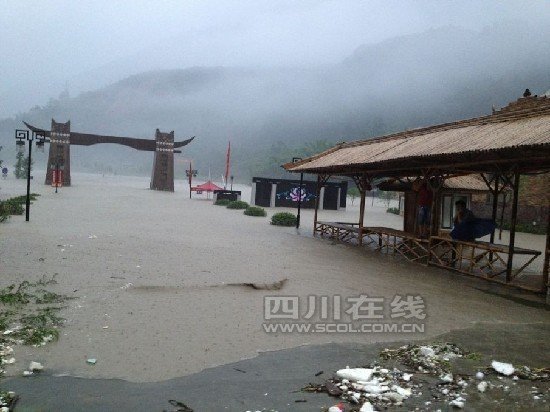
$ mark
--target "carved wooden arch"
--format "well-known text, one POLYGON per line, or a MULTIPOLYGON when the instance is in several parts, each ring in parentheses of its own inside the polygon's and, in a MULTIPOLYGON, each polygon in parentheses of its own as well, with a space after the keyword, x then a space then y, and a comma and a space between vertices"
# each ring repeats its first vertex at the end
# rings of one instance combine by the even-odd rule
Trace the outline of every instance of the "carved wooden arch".
POLYGON ((142 151, 154 151, 155 155, 150 188, 154 190, 174 191, 173 154, 181 152, 175 149, 188 145, 194 138, 194 136, 186 140, 174 142, 174 131, 167 133, 162 133, 157 128, 154 140, 148 139, 101 135, 72 132, 70 128, 70 121, 63 123, 59 123, 52 119, 50 132, 23 122, 31 131, 39 133, 49 139, 50 144, 45 184, 50 186, 56 165, 63 165, 63 185, 70 186, 71 182, 70 167, 70 145, 90 146, 95 144, 110 143, 124 145, 142 151))

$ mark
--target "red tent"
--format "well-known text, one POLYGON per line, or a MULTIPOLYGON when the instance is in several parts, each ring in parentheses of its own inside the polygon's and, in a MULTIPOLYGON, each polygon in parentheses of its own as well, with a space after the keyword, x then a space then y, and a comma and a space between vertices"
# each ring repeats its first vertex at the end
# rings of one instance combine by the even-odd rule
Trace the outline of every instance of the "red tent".
POLYGON ((215 190, 222 190, 224 189, 220 187, 215 184, 211 181, 209 179, 209 181, 205 183, 191 188, 191 191, 201 192, 205 191, 206 192, 212 192, 215 190))

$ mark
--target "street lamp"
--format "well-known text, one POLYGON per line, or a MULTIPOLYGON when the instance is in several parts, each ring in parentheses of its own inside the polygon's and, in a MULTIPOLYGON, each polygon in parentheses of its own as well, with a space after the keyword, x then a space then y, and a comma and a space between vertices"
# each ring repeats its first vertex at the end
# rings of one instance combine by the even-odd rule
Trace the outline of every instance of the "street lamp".
POLYGON ((190 161, 190 165, 188 170, 186 170, 186 175, 189 181, 190 194, 190 198, 191 200, 192 188, 192 177, 196 177, 198 172, 198 170, 194 169, 192 169, 192 164, 190 161))
POLYGON ((45 131, 39 130, 33 131, 30 134, 29 130, 17 129, 15 131, 16 146, 19 153, 24 153, 25 141, 29 142, 28 162, 27 167, 27 183, 26 206, 26 221, 29 221, 30 211, 30 185, 31 173, 32 151, 32 142, 36 140, 37 147, 41 148, 43 151, 44 143, 47 142, 45 131))
MULTIPOLYGON (((298 229, 300 225, 300 217, 301 207, 302 197, 303 177, 303 173, 300 173, 300 182, 298 196, 298 208, 297 213, 296 228, 298 229)), ((292 160, 293 164, 303 160, 302 158, 298 157, 293 157, 292 160)))

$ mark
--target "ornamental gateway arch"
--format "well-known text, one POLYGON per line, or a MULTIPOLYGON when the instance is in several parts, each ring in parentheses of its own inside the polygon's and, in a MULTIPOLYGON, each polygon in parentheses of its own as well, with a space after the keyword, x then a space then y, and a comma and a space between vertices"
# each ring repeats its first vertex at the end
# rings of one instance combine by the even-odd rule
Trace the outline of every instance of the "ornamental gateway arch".
POLYGON ((95 144, 108 143, 119 144, 143 151, 151 151, 155 152, 150 186, 151 190, 174 191, 174 153, 181 153, 178 149, 190 143, 195 138, 174 142, 174 131, 167 133, 160 132, 158 128, 155 133, 155 139, 145 139, 70 132, 70 121, 63 123, 58 123, 52 118, 50 131, 41 129, 24 122, 31 131, 49 139, 50 144, 45 183, 50 186, 56 164, 64 165, 63 186, 70 186, 71 182, 70 167, 70 145, 90 146, 95 144))

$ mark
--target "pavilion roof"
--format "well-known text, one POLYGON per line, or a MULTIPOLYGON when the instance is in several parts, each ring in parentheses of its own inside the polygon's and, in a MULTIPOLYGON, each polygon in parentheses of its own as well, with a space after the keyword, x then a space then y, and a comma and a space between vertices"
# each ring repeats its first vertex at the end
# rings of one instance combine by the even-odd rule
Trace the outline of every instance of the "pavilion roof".
POLYGON ((288 163, 282 166, 288 171, 337 175, 352 175, 367 173, 377 177, 419 175, 428 168, 439 169, 460 174, 494 171, 495 165, 503 168, 513 166, 524 172, 546 170, 550 170, 550 98, 533 96, 519 99, 491 115, 411 130, 371 139, 339 144, 328 150, 295 163, 288 163))
MULTIPOLYGON (((443 189, 454 191, 475 192, 489 192, 489 189, 487 185, 479 175, 470 174, 472 175, 467 175, 455 176, 444 180, 443 185, 443 189)), ((389 191, 405 191, 412 190, 412 183, 413 179, 398 180, 397 178, 389 178, 376 185, 380 190, 389 191)), ((494 189, 494 183, 490 186, 494 189)))

